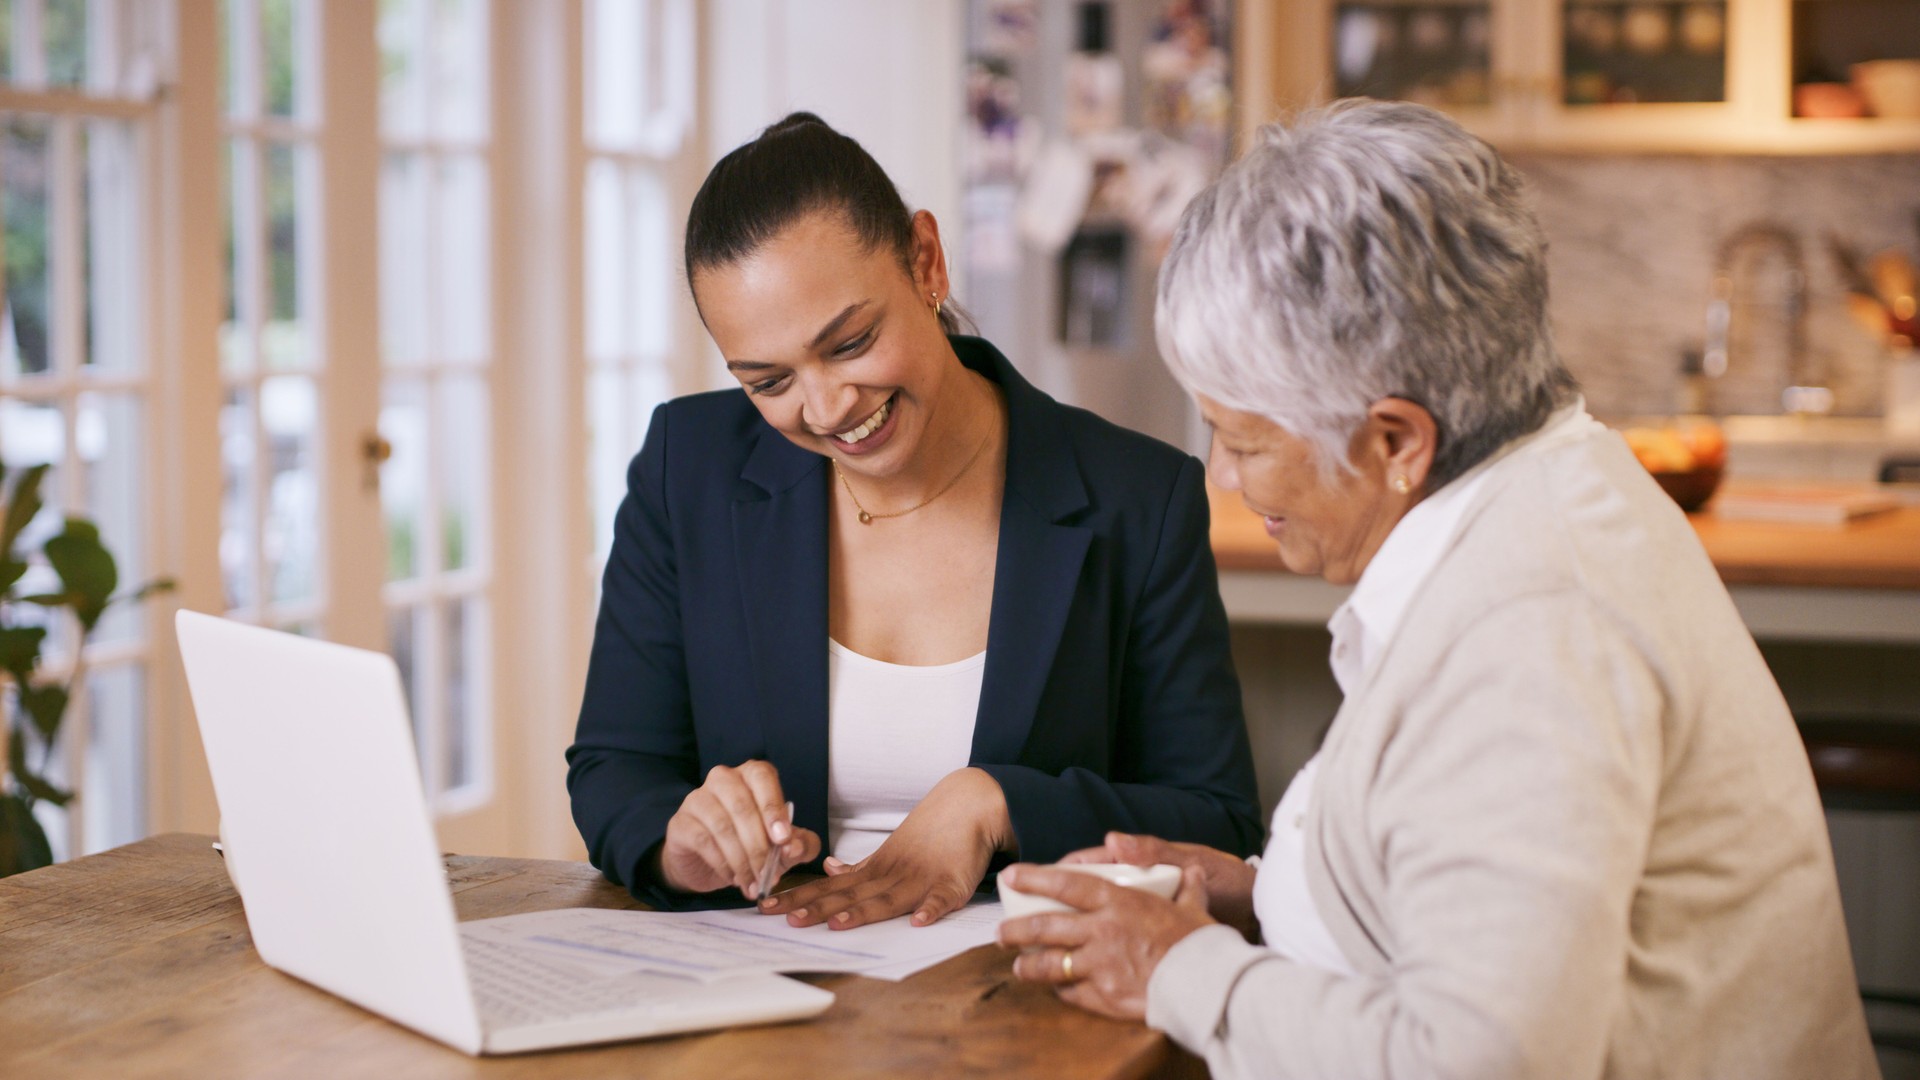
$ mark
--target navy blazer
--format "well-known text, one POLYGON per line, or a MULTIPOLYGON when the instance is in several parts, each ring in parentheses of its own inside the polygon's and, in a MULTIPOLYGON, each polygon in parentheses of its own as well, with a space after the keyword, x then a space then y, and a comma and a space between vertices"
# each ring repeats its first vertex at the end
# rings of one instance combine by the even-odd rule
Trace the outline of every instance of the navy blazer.
MULTIPOLYGON (((1262 840, 1254 777, 1209 539, 1203 469, 1190 455, 1056 401, 1033 387, 985 340, 954 337, 961 361, 1000 385, 1008 407, 1007 463, 986 659, 970 760, 1003 788, 1021 859, 1045 863, 1121 829, 1251 854, 1262 840)), ((567 752, 572 811, 595 866, 641 899, 666 908, 741 902, 731 890, 696 898, 667 893, 646 868, 672 814, 712 767, 765 758, 777 767, 799 825, 828 837, 828 511, 832 472, 824 456, 799 448, 763 421, 743 390, 688 396, 659 406, 628 474, 629 493, 618 511, 575 743, 567 752)))

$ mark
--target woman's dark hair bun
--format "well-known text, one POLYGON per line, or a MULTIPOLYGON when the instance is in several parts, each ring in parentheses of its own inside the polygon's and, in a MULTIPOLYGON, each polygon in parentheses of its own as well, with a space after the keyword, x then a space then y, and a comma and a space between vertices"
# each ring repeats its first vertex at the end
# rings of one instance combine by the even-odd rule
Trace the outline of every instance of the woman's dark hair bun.
POLYGON ((765 129, 763 135, 779 134, 809 124, 815 124, 833 130, 817 115, 808 111, 795 111, 765 129))
POLYGON ((869 250, 884 248, 907 263, 911 258, 912 235, 911 216, 890 178, 858 142, 834 129, 814 113, 794 112, 765 129, 758 137, 727 154, 713 167, 693 200, 686 229, 685 258, 689 281, 700 270, 744 259, 802 216, 826 210, 841 214, 869 250))
MULTIPOLYGON (((802 217, 823 211, 839 214, 868 251, 886 250, 910 273, 914 240, 912 216, 888 175, 861 145, 812 112, 795 111, 763 130, 759 136, 728 153, 715 164, 692 201, 685 232, 684 261, 689 284, 700 270, 732 264, 746 258, 802 217)), ((941 316, 951 333, 961 325, 948 318, 951 306, 941 316)))

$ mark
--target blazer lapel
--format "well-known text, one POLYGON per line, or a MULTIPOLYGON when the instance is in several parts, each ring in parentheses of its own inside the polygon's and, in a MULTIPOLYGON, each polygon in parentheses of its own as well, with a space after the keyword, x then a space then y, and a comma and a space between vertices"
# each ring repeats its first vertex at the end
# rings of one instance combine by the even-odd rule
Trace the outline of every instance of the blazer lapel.
POLYGON ((973 763, 1013 763, 1020 760, 1078 589, 1081 571, 1092 537, 1091 529, 1067 522, 1090 504, 1073 451, 1059 423, 1058 404, 1026 382, 999 353, 986 343, 958 337, 954 344, 963 361, 998 382, 1007 396, 1009 429, 1005 491, 1002 506, 986 661, 972 747, 973 763))
POLYGON ((780 763, 782 788, 795 805, 796 824, 827 836, 828 568, 824 459, 793 446, 776 432, 763 431, 741 474, 742 483, 732 509, 733 536, 742 590, 748 659, 753 676, 767 758, 780 763))
POLYGON ((1010 495, 1003 504, 987 653, 972 748, 973 763, 1017 763, 1030 731, 1078 586, 1080 573, 1092 534, 1087 528, 1052 523, 1046 515, 1010 495))

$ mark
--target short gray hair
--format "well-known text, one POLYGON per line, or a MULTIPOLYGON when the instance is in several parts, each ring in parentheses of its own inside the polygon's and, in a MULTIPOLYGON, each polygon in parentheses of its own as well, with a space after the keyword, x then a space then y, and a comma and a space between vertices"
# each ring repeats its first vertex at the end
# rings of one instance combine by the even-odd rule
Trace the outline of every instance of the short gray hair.
POLYGON ((1413 104, 1348 99, 1260 129, 1255 145, 1186 209, 1159 275, 1156 322, 1160 353, 1185 388, 1233 409, 1257 413, 1316 445, 1323 469, 1349 466, 1349 443, 1375 400, 1395 396, 1420 404, 1433 415, 1441 435, 1426 487, 1437 490, 1518 436, 1538 429, 1577 389, 1554 349, 1548 320, 1545 242, 1520 176, 1492 148, 1437 111, 1413 104))

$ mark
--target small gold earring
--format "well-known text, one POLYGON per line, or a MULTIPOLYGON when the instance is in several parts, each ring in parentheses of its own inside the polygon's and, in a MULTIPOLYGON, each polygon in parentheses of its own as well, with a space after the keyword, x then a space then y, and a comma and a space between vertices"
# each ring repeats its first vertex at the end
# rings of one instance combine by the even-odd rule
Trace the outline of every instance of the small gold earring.
POLYGON ((1405 474, 1394 476, 1391 481, 1391 485, 1394 491, 1403 495, 1410 493, 1412 489, 1412 484, 1409 478, 1405 474))
POLYGON ((936 317, 940 316, 942 310, 943 302, 942 298, 936 293, 930 295, 933 300, 936 317))

